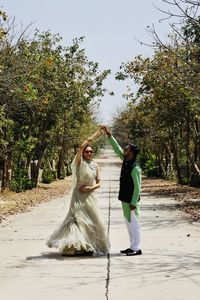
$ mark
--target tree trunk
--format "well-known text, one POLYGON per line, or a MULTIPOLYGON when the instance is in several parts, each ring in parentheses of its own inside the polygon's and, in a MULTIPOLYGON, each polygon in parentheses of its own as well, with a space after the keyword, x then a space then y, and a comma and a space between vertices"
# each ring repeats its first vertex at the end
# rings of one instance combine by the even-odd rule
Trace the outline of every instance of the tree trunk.
POLYGON ((31 177, 34 187, 37 187, 39 174, 39 170, 41 167, 44 156, 46 151, 47 146, 48 145, 44 142, 40 144, 39 149, 37 154, 37 158, 39 158, 34 160, 33 161, 31 164, 31 177))
POLYGON ((29 180, 31 177, 31 155, 29 154, 26 155, 26 160, 25 169, 28 175, 29 180))
POLYGON ((174 156, 170 148, 170 145, 167 143, 165 143, 166 150, 167 150, 165 154, 166 161, 165 164, 165 172, 168 177, 169 177, 173 174, 170 174, 173 172, 174 174, 174 169, 173 162, 174 156))
POLYGON ((62 179, 62 177, 64 169, 64 160, 63 145, 61 150, 60 150, 58 162, 57 167, 57 177, 58 179, 62 179))
POLYGON ((191 169, 193 172, 193 174, 191 176, 191 182, 192 186, 194 184, 198 186, 200 186, 200 122, 197 118, 193 124, 191 124, 190 130, 192 134, 194 146, 193 154, 191 150, 189 154, 189 160, 191 168, 191 169))
POLYGON ((190 113, 188 110, 187 114, 186 123, 187 123, 186 128, 186 153, 187 157, 186 172, 186 178, 189 179, 190 179, 191 174, 190 173, 190 113))
POLYGON ((198 186, 200 186, 200 169, 198 165, 195 161, 193 157, 193 155, 190 155, 189 159, 190 159, 191 166, 194 172, 194 176, 195 174, 197 179, 195 180, 198 182, 198 186))
POLYGON ((58 179, 62 179, 64 174, 65 177, 65 167, 64 160, 65 160, 68 148, 68 128, 69 124, 68 123, 67 116, 65 113, 63 120, 64 131, 63 136, 61 148, 59 155, 59 158, 57 168, 57 177, 58 179))
POLYGON ((162 173, 162 162, 164 161, 163 158, 163 148, 161 153, 161 151, 158 152, 158 172, 157 176, 160 177, 161 177, 162 173))
POLYGON ((10 152, 7 157, 7 158, 4 159, 3 164, 2 182, 1 187, 1 192, 3 192, 8 189, 9 189, 9 183, 11 179, 12 163, 12 153, 10 152))
POLYGON ((183 183, 181 171, 180 166, 179 159, 179 155, 178 146, 177 137, 173 137, 175 138, 171 138, 171 142, 174 155, 174 162, 177 175, 178 181, 181 185, 183 183))

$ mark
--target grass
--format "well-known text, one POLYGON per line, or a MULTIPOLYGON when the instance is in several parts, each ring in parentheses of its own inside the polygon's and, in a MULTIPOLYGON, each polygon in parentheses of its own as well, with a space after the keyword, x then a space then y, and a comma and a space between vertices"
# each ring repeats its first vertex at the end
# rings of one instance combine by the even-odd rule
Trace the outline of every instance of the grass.
POLYGON ((43 202, 46 202, 52 199, 57 197, 61 197, 70 191, 71 177, 67 177, 63 180, 54 181, 54 182, 50 184, 39 184, 37 188, 23 192, 19 193, 15 193, 10 191, 6 191, 0 195, 0 222, 6 218, 7 216, 15 214, 26 211, 39 204, 43 202))
MULTIPOLYGON (((24 212, 41 203, 46 202, 54 198, 61 197, 70 192, 71 181, 71 177, 67 177, 63 180, 54 181, 54 182, 50 184, 39 184, 37 188, 20 193, 16 193, 7 191, 0 195, 0 222, 10 215, 16 214, 22 212, 24 212)), ((157 179, 143 178, 142 183, 142 192, 146 192, 156 196, 164 196, 172 198, 179 201, 179 208, 184 211, 190 214, 194 221, 200 221, 200 189, 187 186, 183 186, 171 181, 166 181, 161 179, 157 179)))

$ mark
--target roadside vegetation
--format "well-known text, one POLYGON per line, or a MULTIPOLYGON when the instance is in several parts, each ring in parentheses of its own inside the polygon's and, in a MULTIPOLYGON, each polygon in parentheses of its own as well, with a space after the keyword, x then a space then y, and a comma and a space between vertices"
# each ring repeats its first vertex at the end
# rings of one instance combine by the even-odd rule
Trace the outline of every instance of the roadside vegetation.
MULTIPOLYGON (((59 34, 54 35, 50 32, 41 32, 36 29, 32 35, 28 35, 30 25, 21 32, 14 19, 9 19, 4 12, 0 12, 0 135, 0 171, 1 191, 9 190, 19 192, 37 187, 38 182, 49 183, 57 179, 63 179, 71 173, 70 164, 78 146, 81 141, 97 129, 97 119, 95 114, 102 97, 106 91, 102 84, 111 71, 107 70, 100 71, 97 62, 90 61, 81 45, 84 38, 74 39, 70 46, 63 46, 62 38, 59 34)), ((95 146, 96 151, 98 147, 98 141, 95 146)))
MULTIPOLYGON (((61 35, 35 30, 30 36, 29 32, 31 25, 20 31, 14 19, 9 19, 5 12, 0 11, 0 172, 1 192, 0 201, 0 221, 7 215, 23 211, 32 206, 69 192, 71 170, 70 166, 78 145, 98 127, 97 110, 102 97, 107 92, 103 84, 111 70, 100 70, 98 63, 89 60, 82 45, 84 38, 74 39, 70 45, 64 46, 61 35)), ((117 80, 129 80, 130 84, 128 91, 124 95, 126 105, 113 117, 112 130, 113 134, 122 146, 129 141, 138 144, 141 148, 140 163, 144 172, 149 178, 144 181, 143 190, 155 194, 166 195, 181 201, 180 208, 190 213, 195 220, 199 220, 200 176, 200 17, 199 12, 200 2, 196 0, 162 0, 166 5, 163 21, 171 19, 169 34, 165 43, 160 39, 154 27, 146 27, 152 39, 153 54, 151 58, 139 55, 131 61, 122 63, 116 76, 117 80)), ((105 143, 104 137, 94 144, 95 153, 105 143)))
POLYGON ((132 81, 128 92, 124 96, 126 100, 129 100, 124 110, 119 112, 114 119, 113 128, 113 132, 120 142, 123 143, 128 140, 132 141, 140 146, 141 150, 140 161, 143 168, 148 176, 178 181, 179 184, 183 184, 200 187, 200 18, 199 14, 200 2, 185 0, 177 1, 173 0, 169 1, 164 1, 167 6, 165 14, 166 19, 172 19, 171 26, 167 42, 163 42, 158 36, 154 27, 147 29, 153 40, 152 46, 154 50, 154 54, 151 58, 139 56, 135 57, 132 61, 125 62, 121 65, 120 70, 116 76, 117 80, 127 80, 132 81))

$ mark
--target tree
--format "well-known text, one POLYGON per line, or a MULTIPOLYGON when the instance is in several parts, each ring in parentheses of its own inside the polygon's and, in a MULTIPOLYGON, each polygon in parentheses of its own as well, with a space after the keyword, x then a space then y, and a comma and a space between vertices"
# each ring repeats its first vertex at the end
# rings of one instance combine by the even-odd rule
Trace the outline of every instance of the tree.
POLYGON ((0 75, 0 102, 2 107, 4 107, 5 118, 12 121, 13 126, 8 139, 6 128, 2 127, 2 133, 6 138, 6 148, 4 152, 11 153, 3 158, 3 164, 8 164, 12 165, 12 180, 7 178, 6 186, 9 185, 17 191, 36 186, 38 182, 39 170, 50 163, 52 159, 56 161, 57 173, 58 178, 65 176, 65 168, 69 167, 70 159, 67 159, 75 145, 79 143, 81 138, 82 127, 92 121, 92 112, 91 107, 98 104, 105 91, 103 87, 103 82, 110 72, 110 70, 100 71, 97 63, 89 61, 84 50, 81 46, 83 38, 75 39, 70 46, 65 47, 60 45, 61 36, 57 35, 53 35, 48 31, 41 34, 37 29, 32 39, 26 37, 25 32, 22 33, 19 38, 13 39, 9 34, 0 42, 0 65, 4 71, 0 75))
POLYGON ((130 117, 126 116, 126 121, 132 128, 132 138, 137 137, 137 139, 143 140, 143 149, 147 146, 151 153, 155 155, 159 171, 165 166, 165 174, 169 168, 173 173, 173 167, 180 183, 190 180, 195 171, 198 177, 198 173, 195 170, 195 163, 198 171, 199 160, 193 161, 198 145, 196 125, 198 121, 199 104, 199 99, 194 91, 197 86, 197 80, 191 80, 193 74, 188 66, 183 59, 178 59, 179 56, 185 56, 187 52, 183 48, 179 50, 178 56, 167 50, 157 51, 152 59, 145 59, 138 57, 132 62, 122 65, 121 69, 123 72, 118 74, 116 78, 127 78, 128 76, 133 79, 139 86, 136 98, 132 92, 127 97, 135 104, 129 107, 129 113, 130 117), (186 149, 186 154, 183 150, 186 149))

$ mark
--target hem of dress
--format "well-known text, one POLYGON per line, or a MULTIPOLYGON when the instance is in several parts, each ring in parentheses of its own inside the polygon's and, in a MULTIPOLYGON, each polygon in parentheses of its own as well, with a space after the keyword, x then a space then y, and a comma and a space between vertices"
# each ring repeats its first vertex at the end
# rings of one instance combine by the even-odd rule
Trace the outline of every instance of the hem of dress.
POLYGON ((54 248, 59 249, 60 253, 64 255, 77 256, 82 254, 91 253, 92 253, 93 256, 101 256, 106 255, 109 253, 109 249, 103 250, 96 250, 88 244, 82 245, 84 244, 77 245, 71 244, 65 243, 67 244, 62 244, 62 246, 61 247, 58 243, 54 242, 47 241, 46 244, 49 248, 54 248), (70 251, 71 248, 71 253, 70 251))

